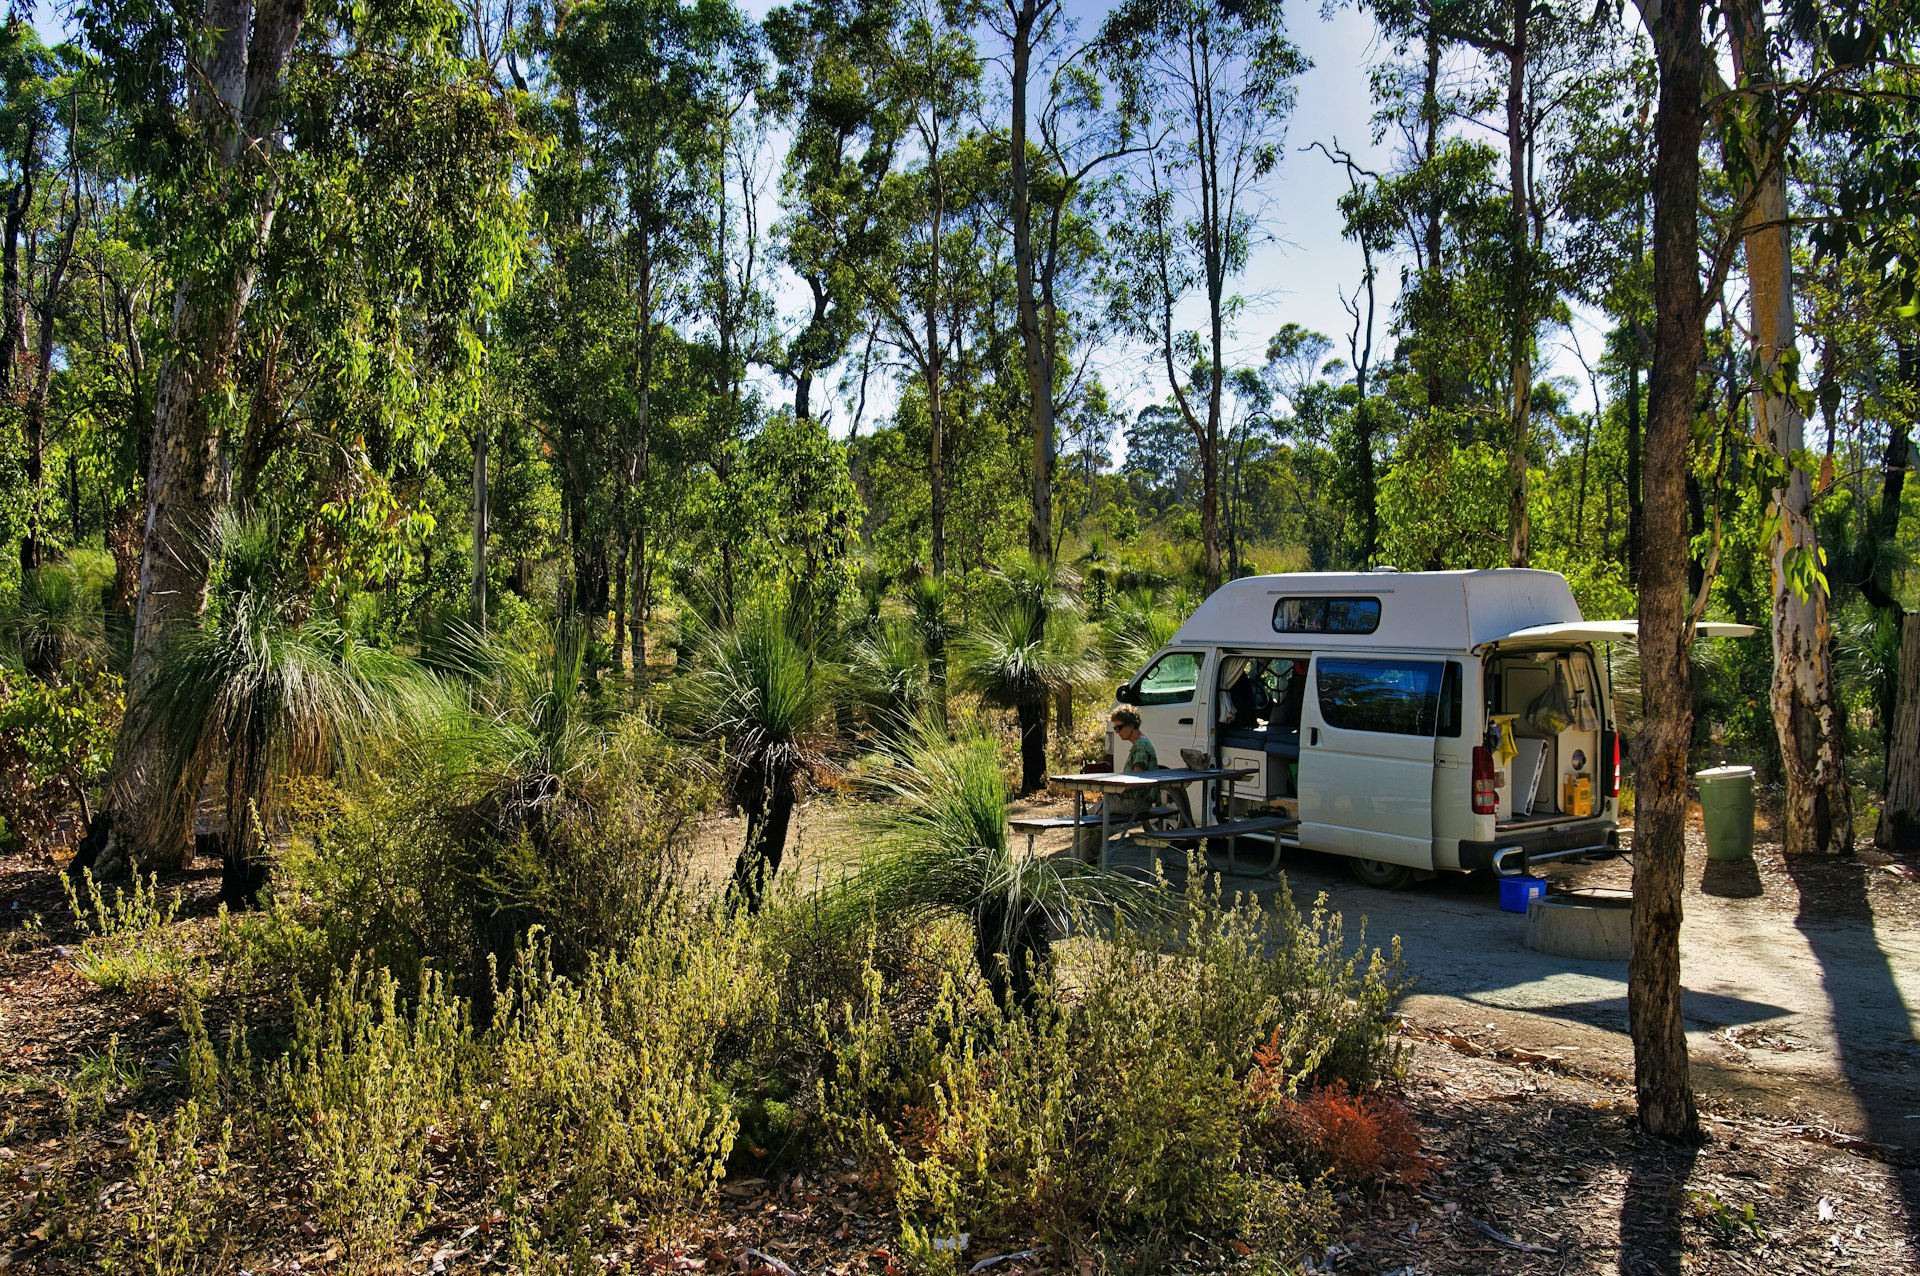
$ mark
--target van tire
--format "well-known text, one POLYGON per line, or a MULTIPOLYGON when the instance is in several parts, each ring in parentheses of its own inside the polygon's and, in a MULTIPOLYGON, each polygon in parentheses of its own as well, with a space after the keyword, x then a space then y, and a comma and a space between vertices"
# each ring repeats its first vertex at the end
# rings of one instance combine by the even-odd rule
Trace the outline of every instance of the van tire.
POLYGON ((1350 870, 1355 878, 1364 884, 1383 890, 1401 890, 1415 881, 1415 872, 1410 867, 1362 858, 1349 858, 1350 870))

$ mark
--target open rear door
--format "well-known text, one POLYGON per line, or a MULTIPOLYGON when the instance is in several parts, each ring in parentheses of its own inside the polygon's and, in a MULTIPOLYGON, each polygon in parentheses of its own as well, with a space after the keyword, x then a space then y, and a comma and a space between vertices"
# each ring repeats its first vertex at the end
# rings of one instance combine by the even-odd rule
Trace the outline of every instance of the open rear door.
MULTIPOLYGON (((1620 620, 1561 622, 1527 627, 1481 645, 1482 650, 1503 646, 1547 646, 1610 642, 1637 642, 1638 622, 1635 618, 1620 620)), ((1754 626, 1728 622, 1701 622, 1695 626, 1696 635, 1706 637, 1749 637, 1757 631, 1754 626)))

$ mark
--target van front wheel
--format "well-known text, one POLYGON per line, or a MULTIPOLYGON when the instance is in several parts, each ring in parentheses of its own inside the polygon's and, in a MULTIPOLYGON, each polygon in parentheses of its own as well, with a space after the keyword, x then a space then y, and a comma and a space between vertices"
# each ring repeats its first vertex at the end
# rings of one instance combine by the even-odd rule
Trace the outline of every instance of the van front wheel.
POLYGON ((1379 889, 1390 890, 1401 890, 1414 881, 1414 871, 1408 867, 1370 859, 1352 858, 1349 862, 1353 876, 1361 882, 1379 889))

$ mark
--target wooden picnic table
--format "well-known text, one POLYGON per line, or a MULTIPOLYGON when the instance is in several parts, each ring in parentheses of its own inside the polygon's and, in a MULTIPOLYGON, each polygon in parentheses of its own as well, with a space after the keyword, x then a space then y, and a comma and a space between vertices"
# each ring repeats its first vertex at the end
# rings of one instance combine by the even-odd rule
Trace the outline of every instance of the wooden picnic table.
MULTIPOLYGON (((1227 810, 1231 811, 1234 785, 1240 780, 1254 778, 1259 770, 1253 767, 1226 768, 1165 768, 1133 772, 1121 771, 1074 773, 1050 776, 1050 782, 1075 792, 1074 826, 1091 825, 1085 809, 1087 793, 1094 793, 1106 796, 1149 793, 1160 789, 1197 783, 1227 786, 1227 810)), ((1099 860, 1104 868, 1112 829, 1112 814, 1102 801, 1099 860)))

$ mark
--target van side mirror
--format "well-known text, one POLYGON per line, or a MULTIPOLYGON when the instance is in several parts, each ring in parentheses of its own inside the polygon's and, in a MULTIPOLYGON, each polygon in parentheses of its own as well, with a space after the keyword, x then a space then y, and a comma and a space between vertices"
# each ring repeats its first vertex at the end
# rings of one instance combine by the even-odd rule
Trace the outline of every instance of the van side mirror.
POLYGON ((1130 684, 1121 684, 1114 693, 1116 701, 1123 704, 1136 704, 1138 699, 1136 693, 1130 684))

